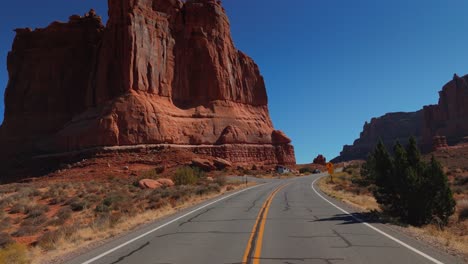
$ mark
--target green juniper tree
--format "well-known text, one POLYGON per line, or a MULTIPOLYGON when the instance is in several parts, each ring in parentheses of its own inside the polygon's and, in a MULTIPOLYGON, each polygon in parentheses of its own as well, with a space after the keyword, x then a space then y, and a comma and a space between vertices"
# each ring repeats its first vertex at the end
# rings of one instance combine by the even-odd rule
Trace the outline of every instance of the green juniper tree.
POLYGON ((382 141, 380 141, 375 149, 370 155, 362 170, 362 176, 368 181, 375 184, 374 195, 384 212, 390 215, 398 217, 403 221, 413 225, 423 225, 435 220, 442 225, 446 225, 450 216, 454 213, 455 204, 452 193, 449 186, 447 177, 444 173, 440 164, 433 157, 429 165, 422 161, 420 152, 415 139, 411 137, 408 145, 405 149, 398 141, 393 148, 393 158, 388 152, 382 141))

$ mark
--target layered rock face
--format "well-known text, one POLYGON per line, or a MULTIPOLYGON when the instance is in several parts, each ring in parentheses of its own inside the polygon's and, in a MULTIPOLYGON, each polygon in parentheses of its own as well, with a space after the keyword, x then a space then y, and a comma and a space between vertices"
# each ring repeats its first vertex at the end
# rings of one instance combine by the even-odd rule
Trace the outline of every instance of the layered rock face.
POLYGON ((468 75, 460 77, 455 74, 452 81, 448 82, 439 93, 440 98, 437 105, 426 106, 420 111, 413 113, 402 113, 388 114, 382 117, 372 120, 370 124, 366 123, 360 138, 356 140, 352 146, 345 146, 339 157, 335 158, 334 161, 343 161, 355 159, 364 159, 367 155, 375 146, 380 137, 390 150, 395 141, 405 142, 409 136, 415 136, 423 152, 428 152, 446 148, 450 146, 459 145, 465 145, 468 134, 468 75))
POLYGON ((333 162, 337 162, 361 159, 366 159, 368 155, 375 147, 381 138, 388 149, 392 149, 393 145, 397 141, 404 143, 412 136, 416 137, 417 141, 421 140, 423 121, 423 110, 417 112, 403 113, 404 112, 394 113, 390 113, 378 118, 373 118, 370 123, 366 122, 359 138, 350 146, 348 145, 344 146, 343 150, 340 154, 340 156, 334 159, 333 162))
POLYGON ((446 142, 449 145, 454 145, 464 142, 464 137, 468 136, 468 75, 461 77, 454 75, 453 80, 447 83, 439 93, 440 98, 438 104, 424 107, 423 141, 426 146, 430 145, 435 137, 446 137, 446 142))
POLYGON ((72 16, 67 24, 55 22, 45 29, 19 29, 8 59, 9 80, 5 98, 5 118, 0 130, 0 143, 8 148, 0 150, 0 155, 11 157, 26 157, 38 154, 74 151, 104 146, 119 146, 143 144, 197 145, 200 151, 236 162, 271 164, 295 164, 294 152, 290 139, 281 132, 274 130, 268 111, 268 101, 264 81, 257 66, 251 58, 236 49, 231 38, 229 22, 219 0, 189 0, 184 3, 177 0, 109 0, 109 20, 105 27, 93 11, 83 17, 72 16))

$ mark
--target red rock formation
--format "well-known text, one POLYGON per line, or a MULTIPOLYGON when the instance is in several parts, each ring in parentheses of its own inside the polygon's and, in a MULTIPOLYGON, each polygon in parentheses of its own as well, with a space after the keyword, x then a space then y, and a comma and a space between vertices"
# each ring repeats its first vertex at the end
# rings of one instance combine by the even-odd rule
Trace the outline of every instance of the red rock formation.
POLYGON ((460 78, 455 74, 453 80, 447 83, 439 93, 440 97, 438 104, 424 107, 423 141, 426 146, 431 146, 432 140, 435 136, 445 136, 449 145, 455 145, 463 141, 463 138, 468 135, 468 75, 460 78))
POLYGON ((448 146, 447 141, 445 136, 435 136, 433 139, 433 151, 435 151, 449 147, 448 146))
POLYGON ((356 140, 352 146, 345 146, 339 157, 335 158, 333 162, 357 159, 365 159, 368 153, 373 149, 380 137, 390 150, 396 139, 404 143, 409 136, 415 136, 422 148, 423 152, 428 152, 442 148, 455 145, 463 145, 468 134, 468 75, 461 77, 454 75, 453 80, 447 83, 439 93, 440 97, 438 104, 436 105, 425 106, 422 110, 415 113, 402 113, 388 114, 382 117, 372 120, 370 124, 366 123, 359 139, 356 140))
POLYGON ((417 141, 420 141, 423 119, 423 114, 422 110, 417 112, 403 113, 390 113, 378 118, 373 118, 370 123, 366 122, 360 136, 360 138, 356 140, 352 146, 345 145, 339 157, 332 160, 333 163, 351 160, 366 159, 368 155, 376 146, 381 138, 388 149, 392 149, 395 142, 398 141, 405 144, 411 136, 416 137, 417 141))
MULTIPOLYGON (((40 153, 51 153, 73 151, 105 146, 119 146, 145 144, 199 145, 202 152, 238 163, 295 164, 294 151, 289 139, 281 132, 274 130, 269 116, 265 84, 257 66, 250 58, 235 48, 231 38, 229 21, 219 1, 209 0, 191 0, 184 3, 178 0, 111 0, 109 4, 109 19, 105 28, 93 11, 83 17, 72 16, 67 24, 55 22, 46 28, 33 31, 26 29, 18 30, 13 47, 8 58, 10 79, 6 92, 6 104, 5 118, 0 130, 0 143, 15 146, 15 153, 22 152, 22 157, 40 153)), ((2 149, 0 155, 12 156, 12 151, 2 149)))
POLYGON ((327 162, 326 163, 326 159, 323 155, 319 155, 313 160, 313 164, 325 165, 323 166, 325 166, 327 162))

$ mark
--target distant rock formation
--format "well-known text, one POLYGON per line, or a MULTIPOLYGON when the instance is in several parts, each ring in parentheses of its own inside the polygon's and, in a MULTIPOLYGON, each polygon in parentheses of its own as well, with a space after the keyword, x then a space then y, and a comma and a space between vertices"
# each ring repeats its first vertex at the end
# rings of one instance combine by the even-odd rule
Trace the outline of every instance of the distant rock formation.
POLYGON ((84 16, 71 16, 68 23, 55 22, 44 29, 18 29, 12 50, 8 56, 9 81, 5 94, 5 118, 0 130, 0 158, 13 158, 17 167, 21 167, 21 160, 40 154, 76 151, 105 146, 122 146, 142 144, 170 144, 184 146, 200 146, 204 153, 236 163, 276 164, 295 164, 294 150, 290 139, 281 132, 274 130, 268 111, 268 101, 264 82, 258 67, 252 59, 235 48, 231 38, 229 21, 220 1, 210 0, 151 0, 145 1, 123 0, 109 0, 109 19, 106 26, 102 25, 101 20, 92 10, 84 16))
POLYGON ((415 136, 423 152, 428 152, 457 145, 465 145, 467 140, 468 132, 468 75, 460 77, 455 74, 452 81, 448 82, 439 93, 440 98, 438 104, 426 106, 420 111, 412 113, 398 113, 388 114, 376 119, 372 119, 370 124, 366 123, 359 139, 356 140, 352 146, 345 146, 339 157, 336 158, 332 161, 344 161, 356 159, 365 159, 370 151, 373 149, 380 137, 389 149, 396 140, 404 142, 411 136, 415 136))
POLYGON ((327 161, 326 163, 326 159, 323 155, 319 155, 313 160, 313 164, 324 165, 326 165, 327 161))
POLYGON ((438 104, 424 107, 423 141, 424 145, 430 145, 434 137, 439 136, 444 136, 448 145, 455 145, 463 142, 465 137, 468 136, 468 74, 463 77, 459 77, 455 74, 452 81, 448 82, 439 93, 440 98, 438 104))
POLYGON ((379 141, 381 139, 388 148, 391 149, 396 141, 400 141, 402 143, 406 143, 411 136, 414 136, 419 142, 421 137, 423 122, 423 111, 405 113, 404 112, 390 113, 378 118, 373 118, 370 123, 366 122, 360 136, 351 146, 348 145, 344 146, 343 150, 340 154, 340 156, 332 160, 332 162, 339 162, 351 160, 366 159, 368 155, 375 147, 379 141))

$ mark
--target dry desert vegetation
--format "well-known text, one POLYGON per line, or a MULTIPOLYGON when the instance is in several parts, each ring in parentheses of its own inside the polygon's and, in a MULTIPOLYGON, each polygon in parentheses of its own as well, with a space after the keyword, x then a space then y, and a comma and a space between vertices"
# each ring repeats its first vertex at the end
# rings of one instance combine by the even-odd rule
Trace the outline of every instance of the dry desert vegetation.
MULTIPOLYGON (((468 261, 468 171, 459 168, 451 167, 444 167, 448 174, 451 188, 454 193, 454 197, 456 201, 456 211, 450 218, 447 226, 443 227, 435 223, 419 227, 404 224, 393 218, 383 215, 377 202, 372 193, 372 186, 367 187, 361 184, 362 179, 360 174, 361 164, 364 162, 352 162, 340 172, 334 174, 333 182, 330 181, 330 177, 324 177, 319 182, 319 187, 327 194, 345 202, 363 213, 363 217, 376 219, 381 222, 387 223, 393 228, 410 235, 414 238, 428 242, 449 253, 460 256, 468 261)), ((451 164, 461 164, 452 160, 451 164)))
POLYGON ((219 172, 213 177, 209 177, 201 170, 190 167, 181 167, 172 174, 173 186, 168 185, 155 189, 142 188, 139 183, 141 179, 158 180, 161 176, 153 169, 139 172, 138 176, 124 178, 111 176, 95 180, 51 181, 41 181, 0 185, 0 264, 27 263, 39 263, 60 261, 64 255, 102 240, 113 237, 159 218, 173 213, 182 208, 192 205, 225 192, 234 190, 243 186, 240 182, 227 182, 225 177, 219 172))

